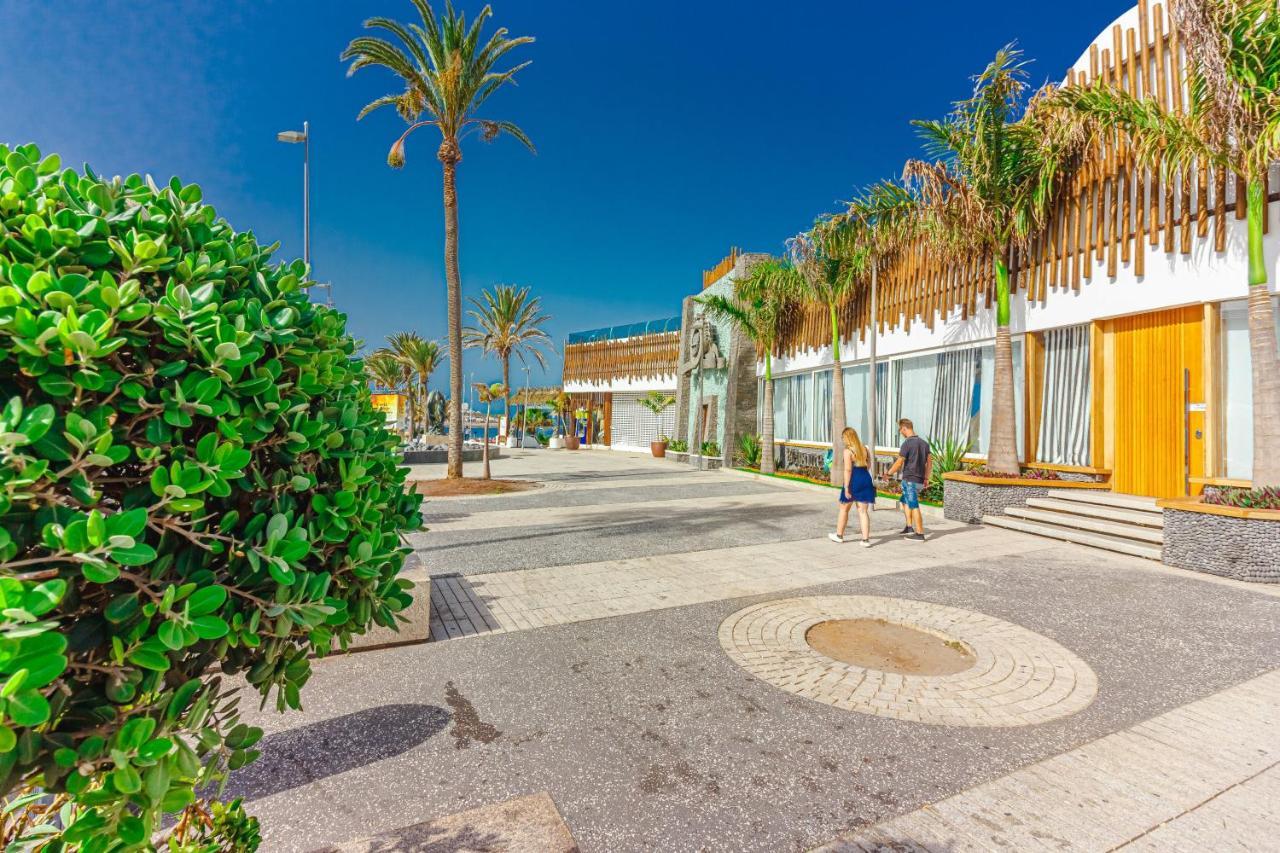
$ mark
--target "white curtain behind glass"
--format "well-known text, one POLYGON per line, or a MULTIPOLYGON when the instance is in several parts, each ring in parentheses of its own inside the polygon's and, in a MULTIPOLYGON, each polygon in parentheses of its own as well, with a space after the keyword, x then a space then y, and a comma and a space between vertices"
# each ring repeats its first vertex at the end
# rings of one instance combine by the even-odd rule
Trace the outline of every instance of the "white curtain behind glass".
POLYGON ((855 429, 864 442, 868 440, 867 419, 867 403, 869 367, 865 365, 843 368, 845 399, 845 413, 846 423, 855 429))
MULTIPOLYGON (((1253 463, 1251 358, 1249 346, 1247 302, 1242 301, 1224 304, 1222 308, 1223 342, 1225 378, 1226 450, 1226 477, 1251 480, 1253 463)), ((1277 306, 1277 334, 1280 335, 1280 306, 1277 306)))
POLYGON ((895 411, 891 413, 891 419, 894 423, 895 436, 897 419, 906 418, 912 420, 915 432, 926 439, 933 439, 932 431, 934 398, 937 370, 937 354, 926 355, 894 361, 895 375, 895 411))
POLYGON ((1037 448, 1038 461, 1070 465, 1088 465, 1091 423, 1091 386, 1089 325, 1060 328, 1043 332, 1045 360, 1043 382, 1043 400, 1037 448))
POLYGON ((789 438, 788 427, 788 409, 790 376, 773 379, 774 389, 774 436, 776 440, 785 440, 789 438))

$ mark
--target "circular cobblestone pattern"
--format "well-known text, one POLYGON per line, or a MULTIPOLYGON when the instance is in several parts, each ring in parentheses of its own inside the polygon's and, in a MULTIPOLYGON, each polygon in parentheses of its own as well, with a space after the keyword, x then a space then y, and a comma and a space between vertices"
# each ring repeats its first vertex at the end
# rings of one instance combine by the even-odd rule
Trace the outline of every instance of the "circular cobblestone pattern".
POLYGON ((719 641, 729 657, 757 677, 794 694, 848 710, 934 725, 1005 727, 1037 724, 1079 712, 1092 703, 1097 691, 1097 677, 1081 659, 1056 642, 1017 625, 976 612, 919 601, 873 596, 820 596, 783 599, 750 606, 729 616, 720 626, 719 641), (972 667, 947 675, 897 674, 859 666, 829 658, 810 646, 805 635, 816 625, 833 620, 881 620, 962 644, 975 656, 972 667))

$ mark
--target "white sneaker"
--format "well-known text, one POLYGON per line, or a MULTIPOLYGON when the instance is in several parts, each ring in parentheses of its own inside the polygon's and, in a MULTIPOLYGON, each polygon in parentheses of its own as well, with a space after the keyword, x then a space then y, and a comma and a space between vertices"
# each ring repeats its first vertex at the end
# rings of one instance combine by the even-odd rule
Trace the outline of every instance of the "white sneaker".
POLYGON ((872 543, 869 539, 863 539, 860 543, 862 547, 867 548, 871 547, 872 543))
POLYGON ((845 541, 843 537, 835 533, 829 533, 828 537, 831 541, 842 544, 845 541))

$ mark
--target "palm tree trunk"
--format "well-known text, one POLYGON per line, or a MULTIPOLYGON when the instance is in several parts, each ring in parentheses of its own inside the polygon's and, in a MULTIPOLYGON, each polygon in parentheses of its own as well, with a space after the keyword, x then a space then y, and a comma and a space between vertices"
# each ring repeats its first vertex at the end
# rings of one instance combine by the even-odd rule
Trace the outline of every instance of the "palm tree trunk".
POLYGON ((1253 408, 1253 460, 1252 483, 1255 488, 1280 486, 1280 358, 1278 354, 1273 303, 1268 285, 1268 276, 1263 250, 1263 219, 1266 213, 1266 202, 1262 180, 1249 181, 1247 192, 1249 283, 1249 323, 1253 408))
POLYGON ((509 355, 502 355, 502 377, 504 390, 503 405, 503 416, 506 422, 506 434, 509 439, 512 431, 512 426, 510 410, 510 393, 511 391, 509 377, 509 355))
POLYGON ((833 303, 829 308, 832 330, 832 346, 833 358, 830 414, 831 418, 832 460, 830 472, 832 486, 843 487, 846 481, 843 469, 843 443, 842 434, 845 427, 845 409, 841 359, 839 344, 839 333, 837 309, 833 303))
POLYGON ((450 367, 450 406, 448 416, 449 423, 448 478, 454 479, 463 477, 463 422, 462 418, 463 382, 460 279, 458 259, 458 206, 456 188, 456 161, 447 158, 443 162, 443 199, 445 214, 445 256, 447 296, 448 343, 450 367))
POLYGON ((762 436, 761 435, 762 453, 760 463, 760 469, 762 473, 772 474, 775 470, 774 459, 774 408, 773 403, 774 393, 773 380, 771 370, 771 353, 766 349, 765 358, 765 375, 763 399, 762 436))
POLYGON ((491 404, 487 404, 486 409, 486 416, 483 436, 482 455, 483 459, 482 478, 486 480, 490 479, 489 448, 488 431, 490 420, 491 404))
POLYGON ((416 408, 411 379, 406 379, 405 385, 408 419, 408 441, 412 443, 414 436, 414 432, 416 417, 416 408))
POLYGON ((1016 475, 1020 473, 1016 439, 1016 419, 1010 318, 1008 270, 1002 258, 997 256, 994 260, 996 277, 997 315, 991 425, 987 467, 994 471, 1016 475))

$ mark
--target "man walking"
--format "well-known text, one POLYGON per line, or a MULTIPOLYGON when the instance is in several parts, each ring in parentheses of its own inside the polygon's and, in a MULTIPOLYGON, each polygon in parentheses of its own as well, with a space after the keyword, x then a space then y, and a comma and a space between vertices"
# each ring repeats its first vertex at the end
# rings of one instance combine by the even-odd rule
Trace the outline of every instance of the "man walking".
POLYGON ((919 503, 919 494, 931 477, 932 460, 928 443, 914 433, 912 420, 903 417, 898 423, 900 435, 904 439, 900 447, 899 455, 887 473, 889 477, 901 470, 902 490, 900 501, 903 507, 906 524, 902 532, 907 539, 921 541, 925 540, 922 514, 919 503))

